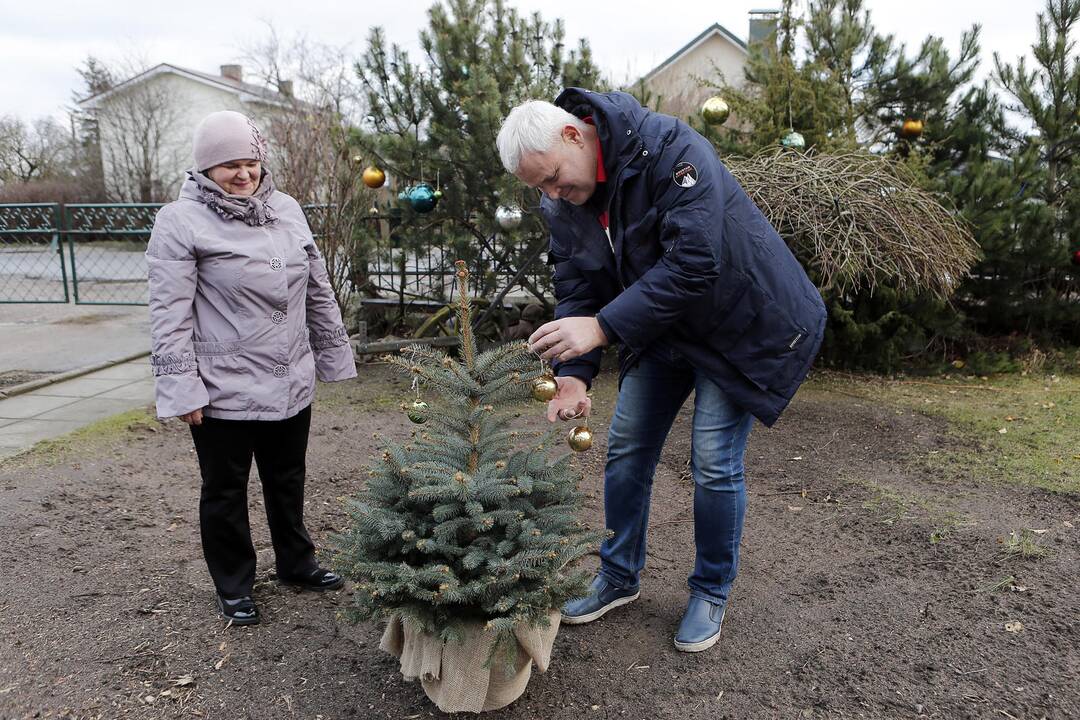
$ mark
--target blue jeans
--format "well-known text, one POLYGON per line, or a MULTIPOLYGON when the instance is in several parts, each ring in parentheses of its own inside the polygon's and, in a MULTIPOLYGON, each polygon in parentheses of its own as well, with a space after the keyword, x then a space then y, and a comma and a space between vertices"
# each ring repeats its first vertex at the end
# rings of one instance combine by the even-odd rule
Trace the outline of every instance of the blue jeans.
POLYGON ((746 504, 743 458, 753 416, 729 400, 720 387, 675 353, 669 350, 652 352, 626 373, 619 391, 615 413, 610 427, 605 475, 605 503, 606 525, 615 535, 601 545, 601 575, 615 586, 625 589, 635 587, 646 560, 646 537, 653 476, 665 439, 679 411, 692 389, 695 393, 692 444, 692 471, 695 484, 694 507, 696 558, 693 574, 689 578, 690 595, 712 602, 725 602, 738 569, 739 550, 746 504))

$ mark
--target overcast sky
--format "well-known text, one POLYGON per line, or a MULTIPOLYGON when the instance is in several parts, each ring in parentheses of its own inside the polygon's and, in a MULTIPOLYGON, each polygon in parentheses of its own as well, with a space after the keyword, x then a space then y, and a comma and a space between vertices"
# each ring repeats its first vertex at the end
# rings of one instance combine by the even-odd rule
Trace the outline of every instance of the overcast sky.
MULTIPOLYGON (((414 50, 431 0, 350 0, 229 2, 192 0, 176 3, 118 0, 91 3, 84 0, 0 0, 0 115, 13 114, 27 119, 46 114, 60 114, 81 81, 74 70, 89 53, 111 61, 135 53, 153 63, 164 62, 216 73, 220 65, 236 61, 245 47, 265 34, 264 22, 272 23, 284 37, 302 34, 314 41, 349 46, 358 56, 371 25, 383 26, 390 40, 414 50)), ((661 62, 715 21, 745 40, 750 9, 779 7, 779 2, 752 0, 658 2, 654 0, 589 1, 553 0, 507 0, 522 11, 540 10, 546 19, 564 18, 569 44, 584 36, 591 42, 597 64, 616 82, 639 76, 661 62)), ((994 50, 1010 60, 1028 51, 1036 36, 1035 17, 1045 4, 1038 0, 866 0, 877 31, 891 33, 913 48, 930 32, 942 36, 951 51, 957 50, 962 31, 977 22, 982 25, 982 73, 991 68, 994 50)))

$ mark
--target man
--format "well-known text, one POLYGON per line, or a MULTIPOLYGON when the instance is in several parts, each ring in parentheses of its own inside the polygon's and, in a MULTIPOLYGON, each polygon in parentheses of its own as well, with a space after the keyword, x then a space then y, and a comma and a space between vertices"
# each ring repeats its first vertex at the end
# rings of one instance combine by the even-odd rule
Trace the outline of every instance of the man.
POLYGON ((547 408, 550 422, 590 412, 587 390, 598 371, 602 346, 621 342, 618 402, 610 427, 605 480, 606 525, 615 535, 601 547, 601 567, 588 596, 563 607, 563 623, 587 623, 637 598, 646 555, 646 533, 652 478, 668 431, 691 390, 695 392, 692 444, 696 561, 689 583, 690 597, 674 641, 677 650, 702 652, 717 642, 737 567, 746 498, 742 460, 753 417, 771 427, 797 390, 817 353, 824 331, 825 309, 818 292, 782 240, 723 165, 708 141, 676 118, 646 110, 629 95, 568 88, 552 103, 531 100, 513 109, 499 132, 498 149, 507 170, 543 193, 540 208, 551 230, 549 261, 553 266, 557 317, 530 336, 530 347, 553 363, 559 391, 547 408))

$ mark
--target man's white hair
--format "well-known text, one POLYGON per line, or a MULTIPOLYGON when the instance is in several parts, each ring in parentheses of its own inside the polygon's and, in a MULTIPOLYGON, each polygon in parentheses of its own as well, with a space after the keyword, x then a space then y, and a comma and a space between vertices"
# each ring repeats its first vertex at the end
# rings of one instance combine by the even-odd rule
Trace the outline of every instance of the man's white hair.
POLYGON ((545 152, 551 149, 555 142, 560 136, 564 127, 571 124, 584 134, 586 125, 583 121, 565 110, 549 102, 541 100, 529 100, 512 109, 503 123, 497 137, 497 146, 502 163, 508 172, 516 173, 523 155, 533 152, 545 152))

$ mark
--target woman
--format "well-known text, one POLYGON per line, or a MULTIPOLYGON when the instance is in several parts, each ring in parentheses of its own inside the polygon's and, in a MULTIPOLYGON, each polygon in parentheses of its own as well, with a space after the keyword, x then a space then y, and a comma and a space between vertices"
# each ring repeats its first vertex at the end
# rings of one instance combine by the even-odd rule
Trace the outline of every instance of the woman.
POLYGON ((195 129, 194 165, 176 200, 159 210, 147 250, 152 342, 158 416, 180 418, 190 426, 202 474, 200 521, 203 550, 216 589, 221 616, 236 625, 258 623, 260 614, 251 597, 256 565, 247 514, 247 483, 253 457, 259 469, 279 579, 307 590, 332 590, 344 584, 339 576, 317 566, 314 547, 303 522, 305 458, 315 380, 338 381, 357 376, 353 356, 325 267, 298 202, 277 190, 265 165, 267 146, 255 123, 241 113, 225 111, 211 114, 195 129))

